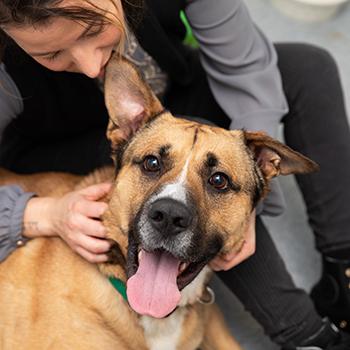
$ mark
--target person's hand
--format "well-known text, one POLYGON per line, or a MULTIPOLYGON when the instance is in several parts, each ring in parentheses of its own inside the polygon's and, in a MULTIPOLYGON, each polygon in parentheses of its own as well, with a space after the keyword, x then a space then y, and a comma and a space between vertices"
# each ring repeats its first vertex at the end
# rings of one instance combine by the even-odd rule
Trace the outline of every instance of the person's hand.
POLYGON ((256 234, 255 229, 255 222, 256 214, 255 209, 251 214, 245 235, 245 239, 242 247, 239 252, 232 252, 224 255, 220 255, 214 258, 210 263, 210 267, 215 271, 225 270, 226 271, 232 268, 248 258, 255 253, 256 234))
POLYGON ((24 223, 39 223, 36 227, 31 227, 31 230, 27 230, 27 236, 31 237, 43 235, 49 236, 58 235, 77 253, 90 262, 95 263, 105 262, 108 259, 106 253, 111 247, 110 241, 105 240, 106 232, 102 223, 98 220, 107 208, 107 203, 97 201, 107 194, 111 188, 111 184, 105 183, 91 186, 84 189, 68 193, 60 198, 34 198, 29 201, 25 212, 24 223), (39 220, 35 221, 35 217, 40 217, 39 220))

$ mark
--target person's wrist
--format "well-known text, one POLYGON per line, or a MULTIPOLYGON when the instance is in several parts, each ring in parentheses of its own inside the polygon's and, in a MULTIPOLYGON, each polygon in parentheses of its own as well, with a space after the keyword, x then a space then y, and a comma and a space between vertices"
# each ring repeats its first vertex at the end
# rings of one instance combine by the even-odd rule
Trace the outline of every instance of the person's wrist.
POLYGON ((57 200, 55 198, 43 197, 34 197, 29 200, 25 209, 23 219, 23 236, 28 238, 32 238, 40 236, 51 236, 55 234, 53 220, 52 211, 55 206, 57 200))

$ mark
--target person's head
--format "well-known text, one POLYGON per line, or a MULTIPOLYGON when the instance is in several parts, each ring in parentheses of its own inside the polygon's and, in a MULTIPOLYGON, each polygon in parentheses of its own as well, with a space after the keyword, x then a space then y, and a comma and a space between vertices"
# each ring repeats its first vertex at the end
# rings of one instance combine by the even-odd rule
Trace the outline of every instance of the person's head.
MULTIPOLYGON (((41 64, 50 69, 56 71, 80 72, 92 78, 96 77, 103 72, 103 68, 110 57, 112 51, 116 46, 122 51, 126 30, 126 22, 124 14, 122 0, 0 0, 0 29, 15 41, 19 46, 41 64)), ((134 6, 140 8, 141 0, 135 0, 134 6)), ((127 0, 128 6, 133 5, 133 0, 127 0)))

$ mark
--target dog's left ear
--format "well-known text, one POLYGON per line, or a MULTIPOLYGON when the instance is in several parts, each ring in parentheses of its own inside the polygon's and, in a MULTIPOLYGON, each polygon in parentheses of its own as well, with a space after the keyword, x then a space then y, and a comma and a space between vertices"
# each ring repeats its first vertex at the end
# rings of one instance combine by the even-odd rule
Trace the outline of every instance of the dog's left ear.
POLYGON ((319 170, 319 166, 313 161, 262 132, 252 132, 244 131, 245 140, 247 145, 253 153, 255 159, 263 174, 267 180, 279 175, 298 174, 313 172, 319 170))
POLYGON ((133 64, 114 52, 106 68, 105 87, 105 101, 108 111, 110 119, 107 131, 107 136, 112 144, 112 148, 116 148, 119 143, 128 139, 143 125, 153 116, 161 112, 163 109, 162 105, 133 64))

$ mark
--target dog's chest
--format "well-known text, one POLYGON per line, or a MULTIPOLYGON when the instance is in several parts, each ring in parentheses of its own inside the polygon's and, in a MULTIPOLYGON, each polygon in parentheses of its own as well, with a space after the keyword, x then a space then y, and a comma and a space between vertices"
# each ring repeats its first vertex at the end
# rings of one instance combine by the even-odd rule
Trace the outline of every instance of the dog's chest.
POLYGON ((150 350, 176 350, 182 334, 184 320, 187 313, 186 308, 181 308, 176 310, 173 314, 165 319, 158 320, 147 316, 142 316, 140 320, 141 325, 144 329, 144 333, 147 344, 150 350))

